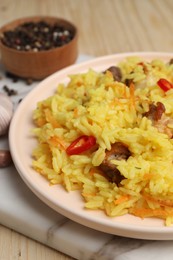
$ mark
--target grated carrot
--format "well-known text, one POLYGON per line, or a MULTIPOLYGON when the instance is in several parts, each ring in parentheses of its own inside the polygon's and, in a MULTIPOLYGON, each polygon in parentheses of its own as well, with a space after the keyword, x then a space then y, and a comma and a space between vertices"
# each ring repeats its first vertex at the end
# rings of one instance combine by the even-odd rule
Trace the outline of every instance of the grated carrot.
POLYGON ((145 200, 147 201, 147 200, 158 204, 162 206, 173 207, 173 201, 169 199, 155 198, 150 196, 146 194, 144 194, 142 195, 145 200))
POLYGON ((54 146, 60 146, 64 151, 66 149, 66 145, 64 141, 60 138, 56 136, 51 137, 48 141, 49 143, 50 144, 54 146))
POLYGON ((162 209, 158 209, 142 208, 132 208, 130 211, 130 213, 134 215, 142 218, 149 217, 158 217, 165 218, 169 216, 173 216, 173 211, 162 209))
POLYGON ((83 86, 83 81, 77 81, 76 84, 79 88, 82 84, 83 86))
POLYGON ((112 108, 117 105, 123 105, 125 104, 121 102, 120 99, 116 98, 114 98, 110 103, 110 107, 112 108))
POLYGON ((131 82, 130 85, 129 89, 130 93, 130 105, 135 106, 135 93, 134 95, 135 90, 135 86, 133 82, 131 82))
POLYGON ((149 180, 153 178, 154 174, 152 173, 146 173, 144 176, 145 181, 146 180, 149 180))
POLYGON ((124 202, 129 200, 130 199, 130 195, 124 195, 114 201, 115 205, 118 205, 124 202))
POLYGON ((96 172, 95 168, 91 168, 89 172, 90 175, 94 175, 96 172))
POLYGON ((43 118, 39 118, 35 120, 36 125, 40 127, 42 127, 46 122, 47 121, 43 118))
POLYGON ((78 109, 76 107, 74 110, 74 117, 77 118, 78 116, 78 109))
POLYGON ((57 121, 53 116, 50 110, 51 109, 46 108, 44 111, 46 120, 47 122, 51 123, 54 128, 56 128, 60 127, 60 126, 57 121))

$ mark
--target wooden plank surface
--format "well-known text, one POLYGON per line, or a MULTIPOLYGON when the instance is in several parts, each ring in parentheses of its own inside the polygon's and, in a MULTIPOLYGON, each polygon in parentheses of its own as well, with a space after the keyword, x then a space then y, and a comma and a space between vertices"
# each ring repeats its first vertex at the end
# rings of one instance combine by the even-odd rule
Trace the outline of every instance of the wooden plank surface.
MULTIPOLYGON (((95 56, 99 56, 122 52, 147 51, 159 51, 172 52, 173 48, 173 35, 172 30, 173 18, 172 14, 173 8, 173 0, 28 0, 0 0, 0 26, 14 19, 26 16, 41 15, 48 15, 62 17, 71 21, 78 26, 79 34, 79 52, 95 56)), ((69 257, 15 232, 5 227, 0 226, 0 260, 48 260, 53 260, 58 259, 62 260, 73 259, 69 257)))

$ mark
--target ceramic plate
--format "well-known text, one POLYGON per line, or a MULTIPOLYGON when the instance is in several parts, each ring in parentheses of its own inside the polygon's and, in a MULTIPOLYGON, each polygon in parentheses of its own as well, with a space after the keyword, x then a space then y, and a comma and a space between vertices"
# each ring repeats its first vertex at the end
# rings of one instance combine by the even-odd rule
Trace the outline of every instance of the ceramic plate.
POLYGON ((113 218, 108 217, 101 211, 84 210, 84 204, 79 192, 67 192, 60 185, 50 186, 47 180, 33 170, 31 166, 32 162, 31 154, 33 149, 36 145, 36 141, 29 132, 34 126, 32 120, 32 114, 37 102, 46 98, 54 93, 58 83, 64 82, 68 83, 68 75, 87 71, 90 67, 98 71, 102 71, 112 65, 114 65, 123 59, 128 56, 141 56, 148 60, 155 58, 159 58, 167 61, 173 57, 173 54, 169 53, 125 53, 123 54, 111 55, 98 58, 79 64, 68 67, 50 76, 35 87, 24 99, 20 104, 15 113, 10 126, 9 139, 10 147, 15 166, 24 181, 35 194, 44 202, 56 211, 70 219, 81 224, 94 229, 108 233, 128 237, 144 239, 167 240, 173 239, 173 227, 165 227, 163 220, 152 218, 148 218, 143 220, 135 216, 129 215, 113 218))

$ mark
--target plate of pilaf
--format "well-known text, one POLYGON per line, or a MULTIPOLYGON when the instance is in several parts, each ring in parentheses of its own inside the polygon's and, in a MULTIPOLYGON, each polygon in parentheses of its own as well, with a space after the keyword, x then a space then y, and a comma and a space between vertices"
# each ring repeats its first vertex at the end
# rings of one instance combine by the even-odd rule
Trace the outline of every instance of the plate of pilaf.
POLYGON ((77 65, 73 65, 53 74, 38 84, 23 100, 19 105, 11 122, 9 134, 10 149, 14 163, 21 177, 31 190, 45 203, 59 213, 76 222, 94 229, 111 234, 140 239, 173 240, 173 53, 145 52, 136 52, 110 55, 96 58, 77 65))

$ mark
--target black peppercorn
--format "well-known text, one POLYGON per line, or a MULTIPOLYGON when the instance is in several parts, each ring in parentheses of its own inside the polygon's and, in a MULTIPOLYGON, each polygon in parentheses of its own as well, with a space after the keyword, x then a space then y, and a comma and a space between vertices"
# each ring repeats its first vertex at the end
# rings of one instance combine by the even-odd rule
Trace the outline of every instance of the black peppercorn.
POLYGON ((1 39, 2 43, 7 46, 14 49, 22 51, 32 51, 36 52, 50 49, 62 46, 68 43, 72 40, 74 36, 74 32, 64 26, 62 26, 57 23, 56 23, 52 25, 44 21, 39 21, 41 22, 27 22, 22 24, 15 28, 16 29, 6 31, 2 34, 1 39))

